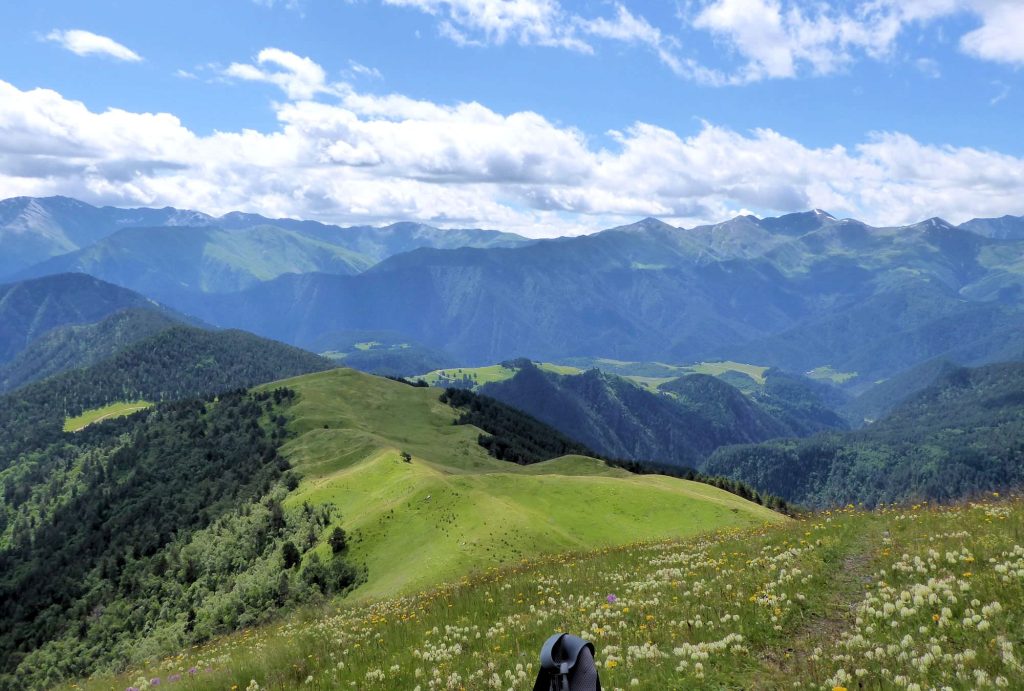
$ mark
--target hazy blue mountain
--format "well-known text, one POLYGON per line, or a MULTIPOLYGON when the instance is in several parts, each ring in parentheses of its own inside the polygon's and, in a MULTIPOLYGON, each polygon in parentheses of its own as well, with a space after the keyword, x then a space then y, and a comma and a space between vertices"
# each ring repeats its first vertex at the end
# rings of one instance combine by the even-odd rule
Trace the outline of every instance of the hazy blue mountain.
POLYGON ((373 265, 371 260, 344 248, 273 226, 260 226, 229 231, 218 227, 160 227, 123 229, 83 249, 50 259, 27 270, 25 274, 37 276, 72 271, 86 273, 165 301, 201 300, 201 294, 238 291, 288 273, 324 272, 343 275, 357 273, 373 265))
POLYGON ((1024 350, 1024 241, 988 239, 936 219, 900 228, 875 228, 817 211, 774 219, 740 218, 721 224, 686 231, 651 219, 584 237, 549 240, 513 248, 420 250, 393 256, 358 276, 284 276, 241 293, 182 307, 220 324, 236 326, 305 346, 329 330, 390 330, 454 356, 461 362, 495 362, 523 355, 546 362, 586 356, 679 363, 728 358, 800 372, 826 366, 853 375, 848 385, 856 390, 937 356, 972 365, 1004 359, 1024 350))
POLYGON ((228 229, 241 229, 264 225, 279 227, 317 240, 342 247, 377 262, 391 256, 423 247, 439 249, 450 249, 462 247, 511 247, 531 242, 527 238, 511 233, 492 230, 474 229, 440 229, 424 224, 409 222, 401 222, 382 227, 366 226, 341 227, 317 222, 291 219, 272 219, 254 214, 233 212, 216 219, 217 226, 228 229))
MULTIPOLYGON (((232 212, 218 218, 194 210, 98 207, 66 197, 33 198, 19 197, 0 201, 0 278, 9 278, 53 257, 84 249, 126 228, 180 227, 215 227, 227 230, 243 230, 271 226, 319 244, 320 254, 304 261, 297 261, 297 239, 291 237, 289 260, 297 271, 325 270, 312 265, 324 261, 323 246, 330 246, 341 259, 327 263, 326 270, 336 271, 338 260, 342 264, 341 273, 350 273, 395 254, 422 247, 452 248, 466 246, 493 247, 518 245, 528 242, 526 238, 510 233, 472 229, 445 230, 414 223, 398 223, 382 228, 359 226, 350 228, 293 219, 271 219, 255 214, 232 212)), ((247 254, 256 259, 267 246, 260 241, 250 250, 240 249, 236 240, 228 254, 247 254)), ((55 267, 33 269, 32 275, 38 275, 55 267)), ((159 263, 159 256, 151 256, 148 263, 159 263)), ((265 268, 258 260, 253 273, 265 268)), ((185 238, 189 235, 183 232, 171 236, 185 238)), ((165 281, 174 280, 169 274, 165 281)))
POLYGON ((0 278, 10 276, 40 261, 85 247, 122 228, 138 226, 166 225, 171 226, 192 225, 205 225, 213 220, 208 216, 197 212, 172 209, 118 209, 110 207, 99 208, 77 200, 65 197, 34 198, 18 197, 0 201, 0 278))
POLYGON ((376 331, 349 331, 325 334, 310 345, 310 349, 343 366, 383 376, 402 377, 411 377, 425 372, 457 366, 457 362, 449 355, 414 342, 394 332, 376 331))
POLYGON ((1024 239, 1024 216, 1011 216, 1007 215, 999 218, 988 218, 976 219, 963 223, 959 227, 982 236, 997 239, 1024 239))
POLYGON ((58 327, 95 323, 112 314, 130 308, 151 308, 169 312, 150 299, 131 291, 83 274, 62 274, 0 286, 0 364, 8 362, 33 341, 58 327))

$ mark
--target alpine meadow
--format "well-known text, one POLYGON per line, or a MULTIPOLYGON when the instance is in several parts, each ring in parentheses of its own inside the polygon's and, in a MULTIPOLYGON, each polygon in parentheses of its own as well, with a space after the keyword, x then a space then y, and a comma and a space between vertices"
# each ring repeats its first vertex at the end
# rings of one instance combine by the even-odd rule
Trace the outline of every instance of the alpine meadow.
POLYGON ((1016 0, 615 0, 236 0, 208 3, 42 0, 0 7, 0 691, 691 691, 962 691, 1024 688, 1024 49, 1024 4, 1016 0))

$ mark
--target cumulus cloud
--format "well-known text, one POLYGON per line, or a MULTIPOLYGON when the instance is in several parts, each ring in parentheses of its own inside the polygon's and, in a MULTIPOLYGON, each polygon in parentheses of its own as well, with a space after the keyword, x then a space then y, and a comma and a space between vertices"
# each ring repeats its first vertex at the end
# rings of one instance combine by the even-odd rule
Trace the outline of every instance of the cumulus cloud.
POLYGON ((309 99, 321 93, 331 93, 335 88, 327 84, 326 74, 322 67, 312 60, 294 53, 276 48, 265 48, 257 54, 256 65, 243 63, 233 63, 224 72, 225 76, 250 81, 258 81, 273 84, 280 88, 292 99, 309 99))
POLYGON ((978 58, 1012 64, 1024 64, 1024 4, 1018 0, 976 0, 973 4, 975 11, 979 13, 982 19, 982 26, 964 35, 960 41, 960 46, 963 51, 978 58))
POLYGON ((138 62, 142 60, 141 56, 132 50, 108 37, 96 34, 85 30, 74 29, 72 30, 54 30, 45 36, 46 40, 58 43, 68 50, 80 56, 100 55, 110 57, 121 61, 138 62))
MULTIPOLYGON (((695 79, 716 84, 743 84, 770 78, 792 78, 802 73, 829 74, 851 63, 861 55, 874 59, 886 59, 894 53, 899 38, 908 28, 959 14, 972 14, 981 20, 981 26, 962 36, 959 42, 962 51, 977 58, 1008 63, 1024 63, 1024 5, 1018 0, 865 0, 850 4, 813 2, 809 0, 701 0, 689 22, 690 28, 709 32, 742 59, 742 65, 734 71, 706 68, 689 72, 695 79)), ((936 74, 935 65, 925 57, 915 62, 927 74, 936 74)))
POLYGON ((275 105, 278 124, 269 131, 241 130, 198 135, 172 114, 93 110, 50 89, 23 90, 0 80, 0 194, 70 194, 93 202, 123 205, 171 205, 221 213, 235 209, 345 223, 380 223, 408 219, 446 225, 498 227, 536 236, 591 231, 654 214, 680 225, 719 220, 745 209, 772 214, 817 207, 880 224, 911 222, 937 214, 957 222, 975 216, 1020 213, 1024 189, 1024 159, 987 150, 923 144, 901 133, 875 133, 856 147, 809 147, 772 129, 739 132, 707 122, 687 134, 638 121, 611 133, 612 144, 598 147, 577 129, 557 124, 534 112, 499 113, 480 103, 442 104, 395 95, 362 94, 349 84, 327 84, 320 67, 306 58, 270 52, 253 69, 285 78, 258 78, 276 84, 293 98, 275 105), (329 89, 330 97, 312 100, 329 89))

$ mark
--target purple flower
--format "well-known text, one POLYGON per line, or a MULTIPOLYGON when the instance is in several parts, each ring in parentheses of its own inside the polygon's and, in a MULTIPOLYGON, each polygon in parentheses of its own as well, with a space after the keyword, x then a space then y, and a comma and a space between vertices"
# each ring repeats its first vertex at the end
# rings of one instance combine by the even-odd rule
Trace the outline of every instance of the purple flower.
POLYGON ((155 677, 150 680, 150 685, 153 686, 159 686, 161 682, 161 680, 159 677, 155 677))
POLYGON ((168 677, 168 682, 173 683, 177 682, 181 680, 181 675, 179 674, 173 674, 168 677))
POLYGON ((125 691, 141 691, 136 687, 127 687, 125 691))
POLYGON ((191 677, 198 673, 198 669, 194 666, 190 668, 189 667, 188 673, 191 677))
POLYGON ((608 594, 606 599, 609 604, 614 604, 616 603, 618 598, 617 598, 615 594, 608 594))

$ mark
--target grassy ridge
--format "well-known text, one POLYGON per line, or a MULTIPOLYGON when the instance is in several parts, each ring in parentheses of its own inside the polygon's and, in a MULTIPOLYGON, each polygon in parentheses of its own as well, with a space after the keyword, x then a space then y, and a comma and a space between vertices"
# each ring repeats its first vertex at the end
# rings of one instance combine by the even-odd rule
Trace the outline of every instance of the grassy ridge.
POLYGON ((780 519, 779 515, 710 486, 657 476, 635 476, 590 458, 567 457, 528 467, 491 459, 477 442, 478 428, 452 424, 457 412, 439 401, 437 389, 417 388, 343 369, 289 380, 298 395, 291 426, 298 435, 281 450, 305 479, 287 501, 289 507, 330 503, 338 508, 339 522, 352 533, 351 559, 369 566, 369 581, 356 593, 363 598, 413 591, 495 563, 516 561, 525 556, 649 539, 694 535, 711 527, 746 526, 780 519), (409 463, 400 458, 402 451, 412 455, 409 463))
MULTIPOLYGON (((596 644, 605 689, 728 688, 1022 688, 1024 675, 1019 659, 1024 626, 1024 500, 992 499, 950 507, 914 506, 867 512, 849 508, 773 527, 725 531, 686 541, 659 542, 531 559, 404 598, 384 600, 294 619, 276 627, 248 631, 116 680, 184 674, 183 689, 246 687, 297 689, 531 688, 539 645, 554 630, 582 634, 596 644)), ((85 688, 111 688, 110 680, 98 680, 85 688)))

